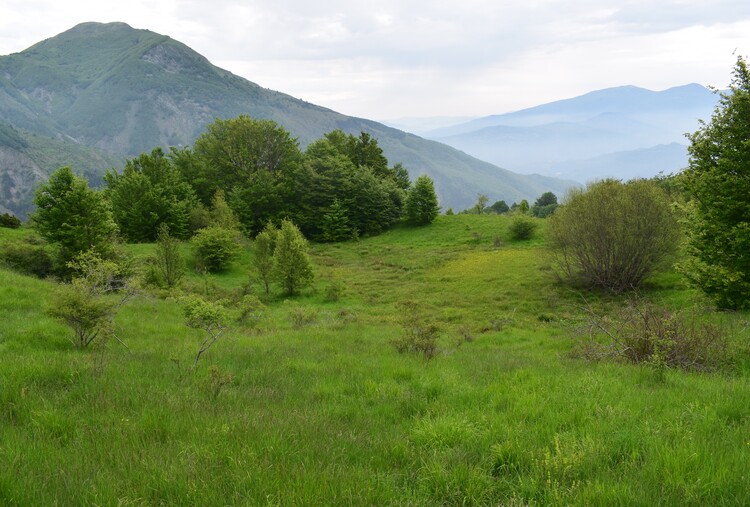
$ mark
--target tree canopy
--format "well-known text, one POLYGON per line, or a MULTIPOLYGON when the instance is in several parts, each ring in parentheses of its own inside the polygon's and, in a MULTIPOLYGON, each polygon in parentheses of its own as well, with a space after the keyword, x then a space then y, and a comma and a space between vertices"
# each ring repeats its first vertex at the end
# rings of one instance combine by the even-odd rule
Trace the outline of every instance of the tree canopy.
POLYGON ((685 188, 691 199, 691 215, 688 224, 690 262, 686 263, 684 271, 691 280, 723 308, 747 308, 750 304, 750 103, 750 71, 744 58, 739 57, 733 71, 733 79, 728 92, 722 94, 710 121, 704 122, 696 132, 688 136, 691 143, 689 148, 690 164, 684 175, 685 188))
POLYGON ((59 260, 62 267, 81 253, 92 251, 102 257, 108 256, 112 248, 113 239, 118 229, 113 219, 109 203, 102 194, 89 188, 87 180, 74 174, 69 167, 63 167, 52 174, 47 182, 38 189, 35 196, 36 212, 32 217, 35 227, 44 238, 58 247, 59 260))

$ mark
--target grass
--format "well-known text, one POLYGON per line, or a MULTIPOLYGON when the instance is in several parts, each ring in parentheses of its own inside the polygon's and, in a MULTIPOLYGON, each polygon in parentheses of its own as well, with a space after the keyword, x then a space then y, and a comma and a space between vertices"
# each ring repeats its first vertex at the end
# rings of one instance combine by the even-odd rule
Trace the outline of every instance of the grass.
MULTIPOLYGON (((174 298, 140 297, 123 308, 117 319, 118 335, 128 348, 115 341, 78 352, 65 337, 69 331, 46 316, 43 307, 52 302, 49 282, 0 271, 0 505, 738 505, 750 498, 750 377, 747 368, 702 374, 616 363, 593 363, 571 357, 571 327, 581 320, 579 296, 557 284, 545 260, 542 229, 528 242, 511 242, 505 217, 457 215, 423 228, 398 228, 376 238, 336 245, 312 245, 317 284, 294 301, 271 297, 257 330, 237 325, 203 357, 194 375, 187 371, 203 335, 184 325, 180 305, 174 298), (432 360, 397 352, 390 342, 400 336, 405 301, 440 328, 440 353, 432 360), (338 301, 325 301, 325 287, 336 278, 346 286, 338 301), (316 317, 297 327, 291 317, 301 309, 316 317), (217 392, 214 370, 227 375, 217 392)), ((228 272, 206 278, 189 271, 187 283, 236 290, 247 283, 251 254, 247 252, 228 272)), ((668 274, 653 280, 649 295, 679 306, 695 296, 668 274)), ((0 246, 28 232, 0 230, 0 246)), ((589 294, 591 304, 617 306, 617 300, 589 294)), ((152 245, 128 246, 137 257, 148 255, 152 245)))

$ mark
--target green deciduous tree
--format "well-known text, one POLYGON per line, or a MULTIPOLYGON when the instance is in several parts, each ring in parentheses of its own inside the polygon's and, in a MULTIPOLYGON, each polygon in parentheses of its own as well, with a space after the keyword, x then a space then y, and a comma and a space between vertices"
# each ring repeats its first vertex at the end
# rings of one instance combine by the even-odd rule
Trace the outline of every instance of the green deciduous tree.
POLYGON ((666 256, 674 251, 679 237, 678 225, 663 191, 651 182, 644 180, 633 181, 626 184, 615 180, 605 180, 589 185, 586 190, 577 189, 572 191, 566 202, 551 216, 547 231, 547 238, 562 275, 571 280, 617 292, 627 291, 638 287, 666 256))
POLYGON ((283 220, 277 236, 273 257, 273 271, 274 277, 281 286, 285 294, 293 295, 303 288, 311 284, 313 280, 313 274, 312 265, 307 252, 308 246, 304 237, 296 226, 290 220, 283 220))
POLYGON ((38 209, 32 218, 35 226, 41 235, 58 248, 58 260, 63 267, 80 253, 92 251, 105 258, 112 253, 113 240, 117 231, 117 227, 113 219, 109 204, 102 194, 90 189, 86 180, 74 174, 70 168, 63 167, 52 174, 47 182, 37 190, 34 201, 38 209))
POLYGON ((438 215, 440 208, 432 179, 426 175, 421 175, 416 180, 413 187, 407 195, 405 209, 407 220, 411 223, 417 225, 425 225, 433 222, 438 215))
POLYGON ((684 176, 685 187, 691 199, 690 216, 688 221, 689 251, 693 258, 683 266, 683 270, 691 280, 723 308, 746 308, 750 306, 750 71, 744 58, 739 57, 735 67, 729 92, 722 94, 710 121, 704 124, 690 136, 690 165, 684 176))
POLYGON ((149 242, 156 239, 160 224, 167 224, 171 235, 185 240, 190 234, 190 212, 197 204, 197 199, 191 185, 184 181, 179 171, 159 147, 148 154, 145 153, 127 162, 121 174, 114 170, 108 172, 104 178, 107 188, 105 194, 112 205, 113 215, 123 237, 131 242, 149 242))
POLYGON ((278 229, 270 222, 256 237, 254 243, 254 251, 255 255, 253 261, 254 266, 264 285, 266 295, 270 293, 270 285, 272 278, 274 263, 273 257, 278 233, 278 229))

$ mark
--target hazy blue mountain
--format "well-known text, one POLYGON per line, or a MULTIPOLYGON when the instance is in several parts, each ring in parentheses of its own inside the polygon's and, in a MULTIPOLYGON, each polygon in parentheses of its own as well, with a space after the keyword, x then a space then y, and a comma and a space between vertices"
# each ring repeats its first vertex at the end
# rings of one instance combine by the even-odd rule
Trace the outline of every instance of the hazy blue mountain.
POLYGON ((687 153, 687 146, 679 143, 671 143, 627 151, 621 151, 583 160, 573 160, 551 165, 544 171, 560 178, 574 179, 584 183, 607 177, 611 177, 624 180, 651 177, 660 173, 669 174, 678 172, 686 167, 687 153))
POLYGON ((80 172, 97 168, 99 175, 112 166, 101 157, 118 160, 158 147, 191 145, 208 123, 218 117, 229 118, 243 114, 277 121, 296 136, 302 146, 337 128, 353 134, 365 131, 377 138, 391 163, 402 162, 414 177, 424 172, 432 176, 443 207, 465 208, 471 205, 479 192, 508 201, 534 198, 546 191, 563 192, 571 183, 541 176, 521 176, 483 162, 443 144, 418 137, 373 121, 346 116, 262 87, 219 68, 185 45, 166 36, 146 30, 136 30, 123 23, 83 23, 59 35, 38 43, 22 52, 0 58, 0 123, 12 128, 21 139, 49 139, 56 156, 44 158, 29 148, 0 144, 9 162, 0 167, 0 179, 4 186, 0 196, 0 205, 21 212, 28 209, 30 190, 15 188, 31 179, 18 178, 17 173, 35 168, 36 180, 67 162, 80 172), (86 161, 79 160, 85 152, 92 157, 86 161), (14 194, 14 199, 6 200, 2 193, 14 194))
POLYGON ((709 119, 718 97, 709 90, 696 83, 657 92, 631 86, 612 88, 507 114, 484 117, 466 123, 432 131, 426 135, 483 160, 523 173, 539 173, 549 175, 564 175, 577 181, 628 174, 652 176, 661 171, 669 172, 687 165, 687 151, 671 148, 666 158, 664 148, 654 148, 660 145, 686 144, 684 134, 696 130, 699 119, 709 119), (585 161, 586 169, 579 172, 572 169, 577 161, 585 161), (604 163, 616 161, 617 172, 612 170, 604 163), (624 156, 622 152, 640 153, 638 156, 624 156))
POLYGON ((414 134, 419 136, 423 136, 435 130, 466 123, 476 118, 475 117, 463 116, 436 116, 434 117, 404 117, 395 119, 383 120, 379 120, 385 125, 414 134))

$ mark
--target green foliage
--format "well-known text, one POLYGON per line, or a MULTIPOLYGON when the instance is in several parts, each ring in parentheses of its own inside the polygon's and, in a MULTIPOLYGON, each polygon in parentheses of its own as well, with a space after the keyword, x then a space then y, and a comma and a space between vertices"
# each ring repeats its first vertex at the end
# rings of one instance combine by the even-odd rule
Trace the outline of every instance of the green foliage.
POLYGON ((117 227, 112 217, 109 204, 102 194, 90 189, 86 180, 77 176, 67 167, 63 167, 51 175, 49 181, 37 190, 35 200, 37 211, 33 217, 34 226, 45 239, 58 247, 59 261, 65 265, 83 252, 92 251, 103 257, 110 255, 117 227))
POLYGON ((433 222, 438 215, 440 208, 432 179, 425 175, 421 175, 416 180, 413 187, 407 195, 405 209, 407 221, 416 225, 425 225, 433 222))
POLYGON ((156 252, 154 265, 156 269, 158 283, 172 289, 176 285, 184 275, 184 263, 179 250, 180 241, 169 234, 169 230, 166 224, 161 224, 157 237, 156 248, 156 252))
POLYGON ((122 236, 130 242, 148 242, 156 239, 161 224, 166 224, 173 236, 186 240, 190 234, 190 220, 191 212, 197 204, 197 199, 191 186, 184 180, 176 167, 160 148, 156 148, 149 154, 144 153, 134 159, 128 160, 121 174, 114 170, 108 172, 104 178, 107 185, 106 195, 112 205, 113 215, 122 236))
POLYGON ((733 80, 728 93, 723 93, 709 123, 702 124, 698 131, 690 135, 690 165, 683 180, 687 192, 691 199, 690 216, 687 222, 689 249, 692 259, 683 266, 683 270, 689 279, 723 308, 750 308, 750 186, 750 71, 744 58, 739 57, 733 72, 733 80))
POLYGON ((239 232, 240 228, 240 223, 236 215, 229 206, 226 201, 223 189, 219 189, 214 196, 209 214, 210 218, 209 224, 212 226, 239 232))
POLYGON ((517 210, 519 213, 524 214, 528 214, 530 209, 528 203, 526 199, 523 199, 519 204, 517 210))
POLYGON ((308 248, 306 240, 297 227, 290 220, 283 220, 277 236, 273 256, 273 276, 279 284, 286 295, 294 295, 301 289, 311 284, 314 277, 311 262, 308 255, 308 248))
POLYGON ((234 231, 215 226, 211 226, 198 231, 192 239, 193 248, 196 266, 199 270, 211 273, 225 270, 238 255, 240 247, 237 241, 237 233, 234 231))
POLYGON ((431 320, 423 315, 416 304, 409 302, 400 304, 403 313, 402 322, 402 335, 391 342, 399 353, 411 353, 420 355, 427 359, 432 359, 439 352, 437 340, 439 335, 439 327, 434 324, 431 320))
POLYGON ((535 202, 530 211, 533 216, 540 218, 546 218, 554 213, 558 206, 558 200, 556 195, 551 192, 544 192, 535 202))
POLYGON ((506 202, 504 200, 500 200, 493 203, 490 207, 490 209, 495 213, 500 214, 507 213, 510 209, 506 202))
POLYGON ((7 213, 2 213, 0 216, 0 227, 15 229, 21 227, 22 223, 20 219, 14 215, 7 213))
POLYGON ((205 336, 199 348, 193 363, 193 368, 196 368, 201 356, 216 343, 227 328, 228 315, 224 305, 224 301, 214 302, 208 301, 196 295, 191 295, 182 298, 185 321, 187 326, 195 329, 199 329, 205 332, 205 336))
POLYGON ((92 343, 95 339, 106 340, 114 335, 114 319, 117 308, 125 302, 132 294, 129 287, 124 287, 129 282, 119 279, 121 270, 114 262, 101 259, 95 252, 90 251, 78 256, 69 266, 73 272, 79 274, 71 282, 61 287, 53 303, 48 309, 48 314, 64 323, 74 331, 74 338, 70 340, 76 348, 83 349, 92 343), (119 303, 106 295, 117 289, 123 296, 119 303))
POLYGON ((323 216, 321 223, 321 231, 320 240, 326 242, 337 242, 351 239, 352 235, 352 229, 349 221, 348 212, 344 205, 337 199, 335 199, 328 210, 323 216))
POLYGON ((587 189, 573 191, 567 201, 550 219, 548 230, 548 241, 562 274, 571 281, 579 281, 589 286, 602 288, 617 292, 627 291, 638 287, 676 248, 679 236, 678 225, 663 192, 648 180, 636 180, 624 184, 615 180, 606 180, 589 185, 587 189))
POLYGON ((34 241, 25 240, 11 243, 3 246, 0 250, 0 259, 8 267, 18 272, 44 278, 53 272, 54 265, 52 257, 45 246, 38 244, 34 241))
POLYGON ((509 226, 510 235, 512 239, 518 241, 531 239, 538 226, 537 222, 524 214, 520 213, 513 216, 512 220, 509 226))
POLYGON ((253 264, 264 285, 266 295, 270 294, 270 284, 273 277, 274 259, 274 255, 278 234, 278 230, 272 223, 268 223, 264 229, 256 237, 254 243, 254 253, 253 264))

